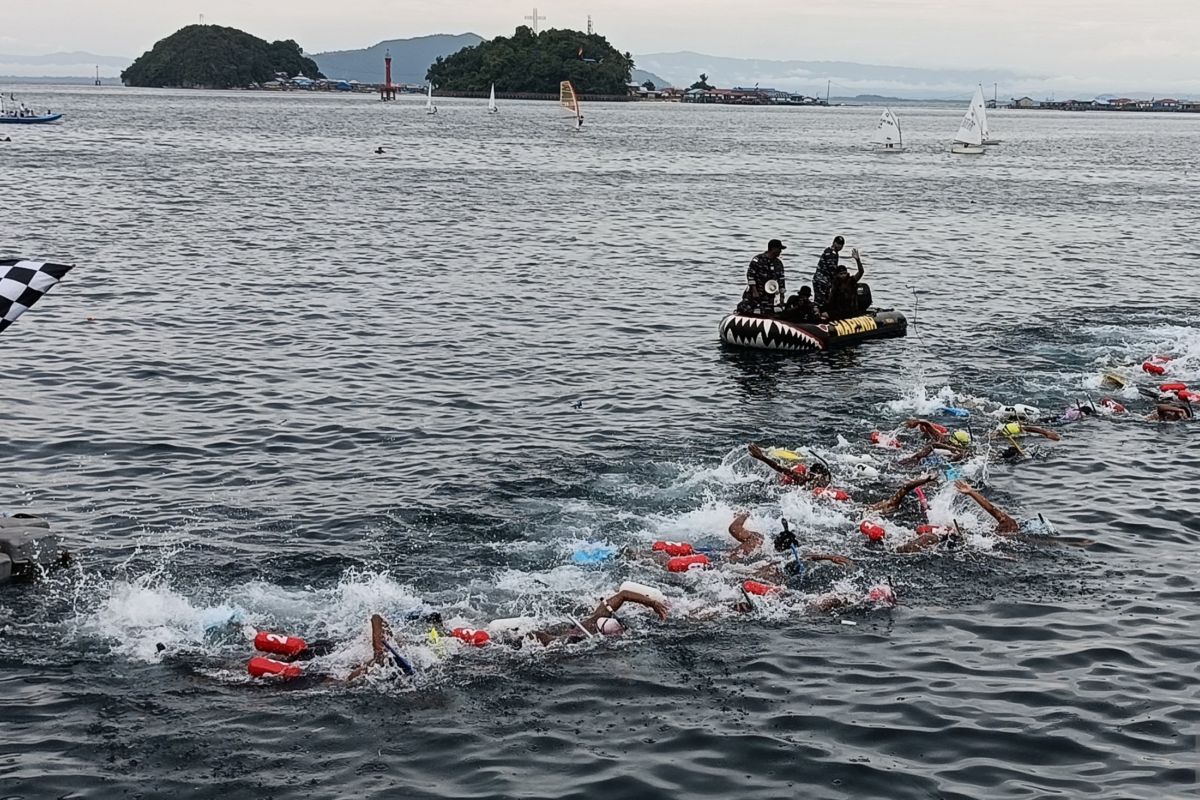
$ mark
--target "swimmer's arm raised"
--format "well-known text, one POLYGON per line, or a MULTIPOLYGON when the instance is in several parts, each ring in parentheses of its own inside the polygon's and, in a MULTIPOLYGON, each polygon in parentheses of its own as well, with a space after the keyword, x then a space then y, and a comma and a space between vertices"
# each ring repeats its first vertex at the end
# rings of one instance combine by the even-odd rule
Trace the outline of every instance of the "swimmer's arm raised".
POLYGON ((638 604, 653 610, 662 620, 667 619, 667 610, 664 604, 643 594, 627 590, 622 590, 611 596, 598 606, 589 619, 593 621, 601 618, 610 616, 618 610, 627 602, 638 604))

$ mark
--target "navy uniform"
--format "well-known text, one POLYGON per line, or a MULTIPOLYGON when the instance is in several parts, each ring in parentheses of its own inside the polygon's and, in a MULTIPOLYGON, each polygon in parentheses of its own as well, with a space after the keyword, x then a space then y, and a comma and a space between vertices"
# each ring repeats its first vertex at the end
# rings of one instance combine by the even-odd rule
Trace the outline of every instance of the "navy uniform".
POLYGON ((827 247, 821 256, 812 280, 814 296, 813 301, 818 306, 824 308, 828 303, 834 277, 839 268, 839 254, 831 247, 827 247))
POLYGON ((778 240, 771 240, 766 251, 754 257, 749 264, 746 277, 747 287, 737 308, 737 314, 756 316, 772 316, 775 311, 776 292, 781 297, 785 291, 785 275, 784 264, 778 256, 772 254, 773 250, 781 251, 787 248, 778 240), (772 280, 777 282, 778 287, 775 293, 767 292, 766 284, 772 280))

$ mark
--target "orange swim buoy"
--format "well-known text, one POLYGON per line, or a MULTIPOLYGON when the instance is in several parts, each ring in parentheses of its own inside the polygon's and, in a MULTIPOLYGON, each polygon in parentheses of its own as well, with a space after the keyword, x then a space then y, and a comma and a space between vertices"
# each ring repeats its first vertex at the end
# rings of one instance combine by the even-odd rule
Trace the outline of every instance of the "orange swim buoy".
POLYGON ((826 497, 838 501, 847 501, 851 498, 848 493, 840 489, 825 487, 818 487, 813 490, 814 496, 821 497, 826 497))
POLYGON ((255 656, 249 660, 247 667, 250 675, 255 678, 272 677, 280 677, 284 679, 290 679, 299 677, 303 675, 303 669, 299 666, 278 661, 262 656, 255 656))
POLYGON ((259 630, 254 639, 254 649, 265 652, 292 657, 298 656, 307 646, 305 639, 259 630))
POLYGON ((694 554, 694 549, 691 543, 670 541, 656 541, 653 545, 653 551, 662 552, 669 556, 686 556, 694 554))
POLYGON ((1160 375, 1165 374, 1166 370, 1164 367, 1158 364, 1147 361, 1142 364, 1143 371, 1151 374, 1160 375))
POLYGON ((886 536, 886 532, 883 527, 870 521, 865 520, 860 523, 860 530, 870 541, 882 541, 886 536))
POLYGON ((467 628, 456 628, 452 630, 451 635, 456 638, 465 643, 477 647, 482 647, 487 645, 490 641, 490 636, 487 631, 467 628))
POLYGON ((699 554, 685 556, 675 557, 668 560, 667 564, 667 568, 670 572, 679 573, 687 572, 696 569, 705 569, 712 565, 707 555, 699 554))

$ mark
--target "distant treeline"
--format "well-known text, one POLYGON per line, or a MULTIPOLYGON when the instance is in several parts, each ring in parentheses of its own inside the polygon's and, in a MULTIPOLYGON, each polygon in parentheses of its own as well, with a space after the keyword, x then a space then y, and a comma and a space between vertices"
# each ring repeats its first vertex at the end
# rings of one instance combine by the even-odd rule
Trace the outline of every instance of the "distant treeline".
POLYGON ((290 39, 271 43, 234 28, 211 25, 189 25, 162 40, 121 73, 122 80, 130 86, 229 89, 272 80, 278 72, 291 76, 301 74, 309 78, 322 77, 315 62, 304 56, 299 45, 290 39))
POLYGON ((634 60, 629 53, 622 54, 610 45, 605 37, 566 29, 552 29, 535 34, 528 26, 520 26, 512 37, 499 37, 462 50, 445 58, 438 58, 427 72, 426 79, 441 89, 451 91, 484 92, 494 83, 498 92, 542 94, 557 93, 561 80, 571 80, 580 94, 617 95, 626 93, 634 60))

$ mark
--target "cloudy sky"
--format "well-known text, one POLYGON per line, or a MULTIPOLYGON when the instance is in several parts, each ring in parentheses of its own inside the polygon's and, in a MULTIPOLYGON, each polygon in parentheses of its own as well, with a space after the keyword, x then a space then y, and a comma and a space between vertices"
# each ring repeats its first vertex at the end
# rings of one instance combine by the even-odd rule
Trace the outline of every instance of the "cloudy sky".
MULTIPOLYGON (((687 50, 720 56, 808 60, 840 60, 893 65, 968 69, 1003 68, 1024 74, 1045 75, 1066 85, 1117 85, 1129 89, 1200 89, 1200 0, 736 0, 537 0, 544 26, 583 28, 590 12, 597 28, 618 48, 640 54, 687 50)), ((318 0, 110 0, 0 0, 0 53, 28 54, 83 50, 106 55, 137 56, 177 28, 199 20, 241 28, 266 39, 293 38, 308 52, 362 47, 384 39, 445 32, 475 32, 486 37, 510 33, 531 11, 535 0, 351 0, 342 4, 318 0)))

